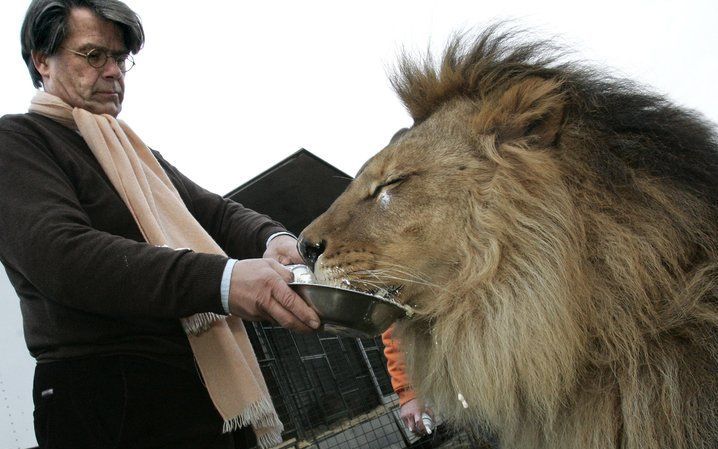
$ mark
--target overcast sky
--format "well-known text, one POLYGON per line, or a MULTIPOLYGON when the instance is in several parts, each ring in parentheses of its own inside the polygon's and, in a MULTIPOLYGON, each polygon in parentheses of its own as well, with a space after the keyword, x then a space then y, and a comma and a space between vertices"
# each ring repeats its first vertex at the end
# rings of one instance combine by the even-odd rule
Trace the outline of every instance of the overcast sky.
MULTIPOLYGON (((718 122, 718 89, 714 88, 718 65, 715 48, 718 43, 718 1, 535 1, 511 0, 491 1, 418 0, 345 2, 329 1, 278 1, 266 2, 155 0, 127 0, 143 19, 147 38, 145 47, 136 58, 137 65, 127 76, 124 110, 120 116, 151 146, 196 182, 217 193, 226 193, 303 147, 353 176, 364 161, 384 146, 395 130, 412 123, 392 91, 386 77, 402 47, 416 54, 431 48, 437 52, 453 32, 480 27, 497 20, 513 20, 517 26, 533 29, 538 37, 554 37, 574 51, 575 57, 642 83, 685 106, 702 112, 710 121, 718 122)), ((32 364, 28 362, 18 369, 17 361, 30 359, 22 343, 17 302, 5 278, 0 275, 0 333, 0 383, 15 414, 0 418, 0 449, 34 445, 31 429, 30 385, 32 364)), ((34 90, 20 55, 19 29, 28 1, 2 0, 0 7, 0 114, 25 112, 34 90)))
MULTIPOLYGON (((147 35, 145 47, 136 58, 137 66, 128 74, 124 109, 120 116, 150 145, 198 183, 218 193, 226 193, 303 146, 353 176, 367 158, 383 147, 395 130, 412 123, 387 82, 387 75, 402 47, 419 54, 430 46, 437 52, 453 32, 479 27, 498 19, 513 19, 516 25, 534 29, 539 37, 557 37, 575 52, 576 58, 586 60, 640 81, 684 105, 701 111, 714 121, 718 121, 718 89, 713 88, 718 66, 715 47, 718 42, 718 2, 712 1, 532 1, 369 1, 348 3, 334 1, 274 2, 131 0, 126 2, 141 15, 147 35)), ((0 9, 0 55, 4 64, 0 76, 0 114, 24 111, 34 91, 20 56, 18 34, 27 1, 4 0, 0 9)))

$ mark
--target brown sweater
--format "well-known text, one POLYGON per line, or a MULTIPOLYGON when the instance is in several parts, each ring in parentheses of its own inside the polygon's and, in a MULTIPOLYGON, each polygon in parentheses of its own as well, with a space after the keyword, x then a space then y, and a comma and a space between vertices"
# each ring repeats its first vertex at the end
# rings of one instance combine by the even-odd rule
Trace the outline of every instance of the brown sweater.
MULTIPOLYGON (((224 313, 220 302, 220 281, 227 257, 156 247, 146 243, 128 210, 79 134, 47 118, 33 113, 0 117, 0 258, 20 299, 25 338, 30 353, 40 362, 99 354, 136 354, 156 358, 189 355, 190 349, 178 319, 199 312, 224 313)), ((231 258, 261 257, 268 236, 284 229, 274 221, 199 187, 155 153, 192 214, 231 258)))

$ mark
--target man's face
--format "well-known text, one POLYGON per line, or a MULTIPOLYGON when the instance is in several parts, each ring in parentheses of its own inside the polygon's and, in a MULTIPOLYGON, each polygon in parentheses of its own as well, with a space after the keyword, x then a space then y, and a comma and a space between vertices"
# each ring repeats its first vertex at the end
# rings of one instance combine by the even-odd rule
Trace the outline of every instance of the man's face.
POLYGON ((96 49, 113 55, 127 52, 123 39, 122 31, 117 25, 101 18, 88 9, 82 8, 71 9, 69 20, 69 32, 60 49, 53 56, 32 55, 38 72, 42 75, 44 91, 59 97, 71 106, 85 109, 93 113, 117 116, 121 110, 124 93, 124 75, 111 57, 103 67, 98 69, 89 65, 84 57, 71 53, 68 49, 83 53, 96 49))

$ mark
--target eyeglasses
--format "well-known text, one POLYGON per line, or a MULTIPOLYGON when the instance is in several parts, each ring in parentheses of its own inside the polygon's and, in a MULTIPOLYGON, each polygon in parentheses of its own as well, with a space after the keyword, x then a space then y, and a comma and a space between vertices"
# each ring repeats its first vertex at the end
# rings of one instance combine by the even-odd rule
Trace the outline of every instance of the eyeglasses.
POLYGON ((96 49, 92 49, 85 53, 79 52, 62 46, 62 48, 76 55, 84 57, 89 65, 94 68, 99 69, 104 68, 109 58, 113 59, 122 73, 125 73, 131 69, 135 64, 134 60, 131 55, 127 54, 114 55, 104 50, 96 49))

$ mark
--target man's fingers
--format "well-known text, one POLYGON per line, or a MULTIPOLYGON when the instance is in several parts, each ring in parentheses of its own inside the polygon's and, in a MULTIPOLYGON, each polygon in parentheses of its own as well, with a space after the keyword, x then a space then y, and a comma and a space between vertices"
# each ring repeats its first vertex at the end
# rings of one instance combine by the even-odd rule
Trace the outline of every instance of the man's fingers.
POLYGON ((411 432, 415 432, 416 426, 415 428, 415 423, 413 415, 409 415, 404 418, 404 421, 407 427, 411 432))
POLYGON ((268 295, 263 297, 257 301, 257 307, 260 313, 264 314, 264 319, 271 319, 277 322, 280 326, 297 332, 308 333, 319 327, 319 320, 316 314, 288 285, 277 279, 270 284, 268 295))
POLYGON ((278 301, 273 299, 269 301, 266 310, 267 314, 282 327, 298 332, 305 333, 311 332, 313 329, 305 324, 289 311, 284 308, 278 301))
POLYGON ((277 284, 275 289, 273 289, 273 295, 278 302, 287 310, 293 314, 294 316, 311 329, 317 329, 320 324, 319 318, 315 311, 299 296, 286 284, 277 284))
POLYGON ((298 318, 275 299, 271 298, 266 304, 262 306, 268 318, 277 322, 282 327, 298 332, 307 333, 312 331, 313 329, 298 318))
POLYGON ((270 266, 284 281, 286 283, 292 282, 294 280, 294 276, 292 272, 287 268, 283 265, 277 261, 273 259, 267 259, 270 266))

